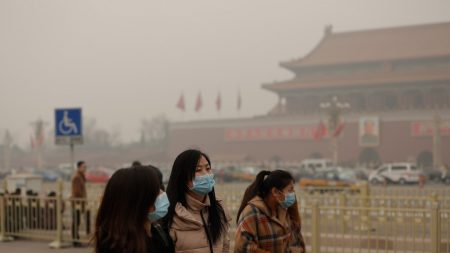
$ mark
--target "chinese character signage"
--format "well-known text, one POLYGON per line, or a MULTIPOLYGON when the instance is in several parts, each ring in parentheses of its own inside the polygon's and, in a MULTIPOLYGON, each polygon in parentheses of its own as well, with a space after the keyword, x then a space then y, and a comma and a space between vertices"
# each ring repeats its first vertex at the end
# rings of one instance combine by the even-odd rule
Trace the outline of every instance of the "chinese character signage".
POLYGON ((282 126, 260 127, 250 127, 230 128, 226 128, 224 132, 224 137, 225 141, 247 141, 270 140, 284 140, 291 139, 314 140, 314 136, 317 130, 318 126, 316 125, 298 125, 294 126, 282 126))
MULTIPOLYGON (((433 123, 430 121, 427 122, 425 121, 421 122, 412 122, 410 132, 411 132, 411 136, 416 137, 432 136, 433 132, 433 123)), ((450 122, 448 121, 444 121, 441 125, 440 132, 442 136, 450 136, 450 122)))

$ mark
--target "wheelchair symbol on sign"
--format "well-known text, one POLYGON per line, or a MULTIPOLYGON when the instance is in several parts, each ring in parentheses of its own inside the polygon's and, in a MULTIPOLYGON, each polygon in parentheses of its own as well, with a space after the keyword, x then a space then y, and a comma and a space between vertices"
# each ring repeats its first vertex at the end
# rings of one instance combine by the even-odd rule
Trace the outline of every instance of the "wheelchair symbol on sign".
POLYGON ((58 123, 58 128, 60 132, 67 135, 70 134, 77 134, 78 132, 78 130, 77 126, 73 121, 68 115, 68 111, 64 111, 63 119, 58 123))

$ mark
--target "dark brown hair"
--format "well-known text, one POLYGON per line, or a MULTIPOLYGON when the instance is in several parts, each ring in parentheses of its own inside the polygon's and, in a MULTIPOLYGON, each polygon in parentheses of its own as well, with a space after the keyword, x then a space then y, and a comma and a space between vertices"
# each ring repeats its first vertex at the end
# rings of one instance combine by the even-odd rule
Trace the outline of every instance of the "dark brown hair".
POLYGON ((277 189, 281 190, 286 187, 289 183, 294 181, 294 179, 290 173, 283 170, 276 170, 274 171, 262 171, 258 173, 254 182, 249 186, 247 188, 245 192, 239 209, 237 215, 236 221, 238 222, 240 214, 247 204, 253 197, 258 196, 264 198, 270 193, 271 189, 275 187, 277 189))
POLYGON ((159 193, 160 189, 159 180, 155 171, 149 166, 136 166, 136 167, 120 169, 114 173, 108 182, 99 208, 96 220, 94 237, 95 247, 95 252, 99 253, 103 250, 112 250, 116 252, 131 253, 143 253, 147 252, 146 237, 147 235, 144 227, 149 209, 153 205, 159 193))
MULTIPOLYGON (((187 183, 195 178, 195 172, 201 156, 204 156, 211 166, 210 158, 204 153, 198 150, 187 150, 178 155, 174 162, 168 184, 167 189, 167 194, 171 204, 168 210, 168 213, 165 218, 166 223, 170 228, 174 216, 176 203, 180 203, 184 206, 187 207, 186 195, 189 190, 187 183)), ((210 205, 208 208, 208 224, 210 224, 210 230, 213 243, 214 243, 220 238, 222 234, 226 232, 227 220, 223 208, 216 198, 214 188, 208 195, 210 200, 210 205)))

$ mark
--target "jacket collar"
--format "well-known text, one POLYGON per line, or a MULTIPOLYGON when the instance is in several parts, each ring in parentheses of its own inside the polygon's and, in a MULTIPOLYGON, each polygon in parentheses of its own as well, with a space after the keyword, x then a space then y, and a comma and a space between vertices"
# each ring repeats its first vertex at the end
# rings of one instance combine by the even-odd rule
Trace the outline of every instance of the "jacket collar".
POLYGON ((275 215, 277 214, 272 214, 269 207, 266 204, 262 198, 258 196, 253 197, 248 203, 249 204, 254 206, 260 210, 263 213, 271 220, 278 224, 284 228, 286 228, 290 225, 288 225, 287 214, 287 209, 284 208, 280 206, 277 207, 278 216, 275 215))
POLYGON ((204 203, 194 198, 188 194, 186 194, 186 200, 188 207, 183 206, 182 204, 178 202, 175 207, 175 211, 176 215, 173 220, 172 227, 175 229, 183 231, 196 230, 203 229, 203 224, 200 218, 194 216, 195 214, 199 215, 201 210, 210 205, 210 199, 207 195, 204 203))
POLYGON ((206 198, 204 202, 202 202, 193 197, 189 194, 186 194, 186 201, 189 209, 190 209, 195 212, 198 212, 204 208, 210 206, 210 202, 209 195, 206 195, 206 198))

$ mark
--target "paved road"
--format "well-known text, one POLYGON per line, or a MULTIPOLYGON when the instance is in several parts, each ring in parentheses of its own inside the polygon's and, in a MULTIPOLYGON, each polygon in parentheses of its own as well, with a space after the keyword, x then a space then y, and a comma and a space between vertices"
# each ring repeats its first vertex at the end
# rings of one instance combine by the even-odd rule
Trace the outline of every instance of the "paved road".
POLYGON ((29 252, 36 253, 76 253, 92 253, 93 249, 88 247, 82 248, 72 248, 72 247, 60 249, 52 249, 48 247, 49 242, 45 241, 17 240, 10 242, 0 242, 0 252, 5 253, 31 253, 29 252))

